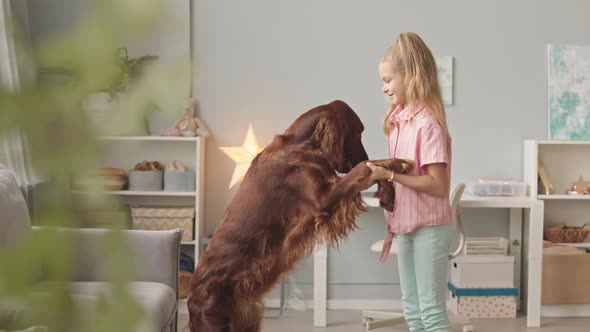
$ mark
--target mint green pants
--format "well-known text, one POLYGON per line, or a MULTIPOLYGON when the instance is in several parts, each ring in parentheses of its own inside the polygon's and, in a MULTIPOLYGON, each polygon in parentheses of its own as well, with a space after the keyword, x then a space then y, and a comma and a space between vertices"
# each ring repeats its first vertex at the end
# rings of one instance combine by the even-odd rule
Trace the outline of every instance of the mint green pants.
POLYGON ((448 256, 450 252, 451 237, 453 232, 452 225, 421 227, 411 233, 398 236, 398 263, 405 319, 411 332, 452 332, 449 321, 446 308, 448 256))

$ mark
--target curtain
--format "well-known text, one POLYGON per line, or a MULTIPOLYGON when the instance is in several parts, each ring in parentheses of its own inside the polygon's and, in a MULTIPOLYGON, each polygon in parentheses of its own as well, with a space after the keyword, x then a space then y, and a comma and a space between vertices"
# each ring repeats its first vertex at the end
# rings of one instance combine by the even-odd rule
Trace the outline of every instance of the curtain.
MULTIPOLYGON (((26 45, 28 36, 28 20, 26 0, 0 0, 0 81, 2 88, 8 91, 17 92, 23 80, 27 81, 32 80, 34 69, 31 61, 27 61, 26 55, 19 46, 26 45), (24 28, 22 36, 24 39, 20 45, 16 40, 15 22, 24 28)), ((16 129, 9 132, 0 133, 0 162, 12 170, 29 204, 32 198, 32 189, 39 180, 32 170, 26 138, 16 129)), ((32 209, 31 203, 28 208, 32 209)))

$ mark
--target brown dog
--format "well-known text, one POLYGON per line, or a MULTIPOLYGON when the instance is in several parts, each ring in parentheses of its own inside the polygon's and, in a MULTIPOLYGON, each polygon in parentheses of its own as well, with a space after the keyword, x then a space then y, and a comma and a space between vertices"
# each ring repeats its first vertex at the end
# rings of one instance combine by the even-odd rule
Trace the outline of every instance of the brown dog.
MULTIPOLYGON (((303 114, 281 135, 276 136, 272 143, 254 159, 240 187, 225 213, 191 279, 188 300, 191 332, 238 332, 259 331, 262 318, 262 299, 294 264, 312 251, 317 238, 320 237, 329 244, 334 245, 354 228, 357 215, 367 209, 359 193, 372 185, 371 171, 364 163, 368 158, 361 141, 364 126, 353 110, 342 101, 335 101, 330 104, 319 106, 303 114), (340 178, 335 171, 348 174, 340 178)), ((410 166, 404 160, 385 160, 373 162, 398 172, 407 171, 410 166)), ((382 180, 379 191, 392 197, 394 186, 382 180)))

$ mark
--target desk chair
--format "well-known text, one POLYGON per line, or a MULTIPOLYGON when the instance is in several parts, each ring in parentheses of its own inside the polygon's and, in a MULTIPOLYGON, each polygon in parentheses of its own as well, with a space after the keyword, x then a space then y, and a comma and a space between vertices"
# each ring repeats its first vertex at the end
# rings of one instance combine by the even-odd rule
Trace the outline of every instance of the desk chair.
MULTIPOLYGON (((403 312, 364 311, 362 313, 362 323, 365 327, 365 331, 368 331, 379 328, 393 325, 404 324, 405 320, 403 312)), ((450 198, 452 218, 452 222, 454 226, 458 231, 459 239, 459 243, 457 247, 449 256, 450 260, 460 255, 464 248, 465 244, 465 240, 464 229, 461 217, 460 200, 466 185, 462 183, 455 187, 450 198)), ((469 318, 464 318, 454 316, 450 318, 452 324, 465 324, 463 327, 463 332, 473 332, 473 328, 470 322, 469 318)), ((384 239, 374 243, 371 247, 371 251, 381 253, 383 247, 384 239)), ((397 254, 398 248, 397 238, 394 238, 390 250, 390 254, 397 254)))

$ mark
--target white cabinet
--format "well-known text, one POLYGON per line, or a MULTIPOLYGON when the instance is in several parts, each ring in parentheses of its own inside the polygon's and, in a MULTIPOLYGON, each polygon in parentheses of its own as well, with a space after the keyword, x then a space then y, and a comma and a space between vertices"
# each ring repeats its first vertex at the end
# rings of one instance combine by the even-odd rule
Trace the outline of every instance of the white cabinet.
MULTIPOLYGON (((572 226, 580 226, 586 223, 590 223, 590 195, 570 195, 566 192, 581 175, 586 181, 590 181, 590 141, 564 141, 524 140, 524 179, 530 186, 530 198, 544 200, 544 225, 562 223, 572 226), (538 181, 539 161, 543 164, 544 170, 554 189, 551 194, 538 194, 539 185, 538 181)), ((543 305, 541 311, 543 316, 590 316, 590 305, 568 305, 543 305)), ((589 248, 590 244, 590 238, 583 243, 567 245, 589 248)))
POLYGON ((200 239, 203 235, 204 225, 203 217, 204 199, 204 193, 205 137, 171 137, 149 136, 116 136, 100 138, 105 144, 105 154, 100 166, 120 168, 128 172, 138 163, 142 161, 157 161, 164 165, 175 160, 179 161, 184 165, 195 172, 195 191, 191 192, 177 191, 132 191, 128 190, 110 191, 105 193, 117 196, 126 205, 133 206, 195 206, 194 240, 182 242, 183 252, 188 251, 197 263, 201 246, 200 239))

